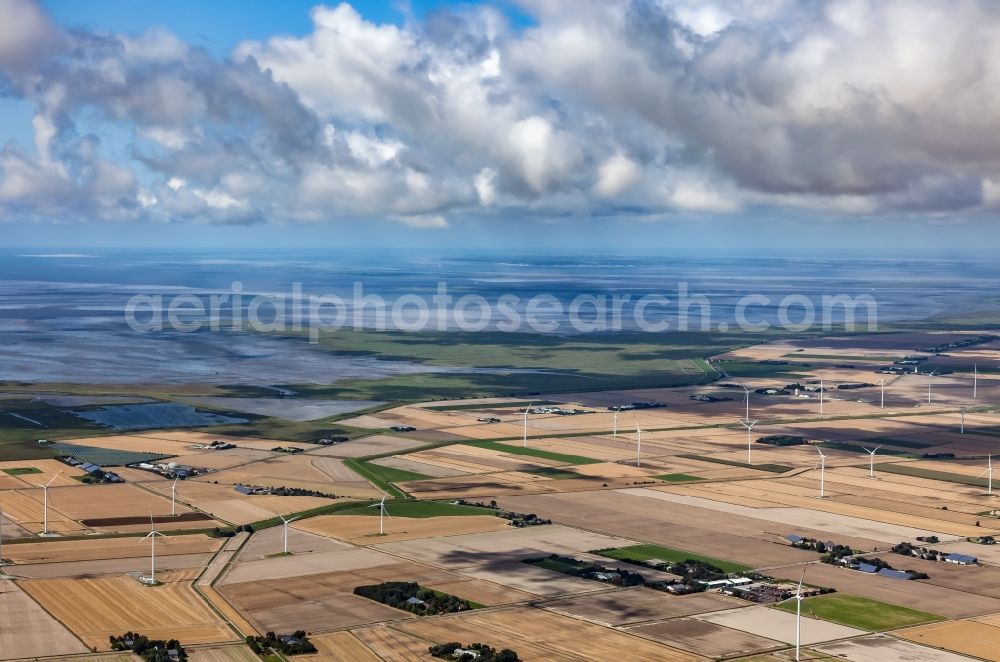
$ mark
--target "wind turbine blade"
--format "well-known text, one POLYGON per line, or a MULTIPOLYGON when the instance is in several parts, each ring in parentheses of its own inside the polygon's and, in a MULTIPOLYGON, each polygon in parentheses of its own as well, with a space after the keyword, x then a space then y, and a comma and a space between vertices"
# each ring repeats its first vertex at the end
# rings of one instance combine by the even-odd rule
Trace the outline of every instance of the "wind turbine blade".
POLYGON ((797 593, 797 597, 802 595, 801 594, 802 586, 804 581, 804 577, 806 572, 807 566, 804 566, 803 569, 798 586, 797 593))
POLYGON ((877 446, 873 451, 873 453, 879 449, 880 447, 881 449, 881 445, 877 446))

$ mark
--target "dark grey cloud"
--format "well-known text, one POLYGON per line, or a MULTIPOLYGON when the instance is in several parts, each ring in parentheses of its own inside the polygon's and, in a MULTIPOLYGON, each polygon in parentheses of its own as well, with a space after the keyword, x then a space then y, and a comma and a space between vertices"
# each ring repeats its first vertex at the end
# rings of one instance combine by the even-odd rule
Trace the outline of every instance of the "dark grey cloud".
POLYGON ((18 19, 0 23, 0 91, 35 103, 33 144, 19 136, 0 150, 0 218, 41 217, 186 220, 232 223, 335 220, 340 217, 390 217, 420 227, 446 227, 450 217, 512 213, 570 217, 619 210, 652 217, 681 211, 726 214, 763 206, 859 215, 991 213, 1000 205, 1000 39, 1000 8, 985 0, 521 0, 537 24, 517 31, 491 6, 461 7, 403 27, 370 23, 348 4, 313 9, 311 34, 242 44, 222 61, 164 31, 127 35, 64 31, 30 0, 0 0, 0 15, 18 19), (102 137, 80 129, 87 114, 132 136, 128 154, 112 154, 102 137))

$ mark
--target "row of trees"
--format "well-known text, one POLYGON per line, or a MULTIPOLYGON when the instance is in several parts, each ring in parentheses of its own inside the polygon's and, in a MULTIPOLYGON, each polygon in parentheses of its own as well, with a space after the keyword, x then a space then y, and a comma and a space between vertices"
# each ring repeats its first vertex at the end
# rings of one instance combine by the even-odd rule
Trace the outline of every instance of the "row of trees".
POLYGON ((457 612, 472 609, 471 602, 451 595, 420 587, 416 582, 402 582, 394 581, 373 585, 359 586, 354 589, 355 594, 381 603, 399 609, 420 615, 433 615, 457 612))

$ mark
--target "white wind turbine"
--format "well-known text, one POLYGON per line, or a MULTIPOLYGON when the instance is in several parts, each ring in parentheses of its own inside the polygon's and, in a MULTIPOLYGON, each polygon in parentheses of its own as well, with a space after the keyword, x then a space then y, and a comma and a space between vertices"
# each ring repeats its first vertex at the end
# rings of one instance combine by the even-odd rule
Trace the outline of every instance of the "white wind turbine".
POLYGON ((636 440, 637 444, 636 449, 636 465, 637 467, 641 466, 641 435, 642 431, 640 427, 637 422, 635 415, 633 413, 633 417, 636 428, 636 440))
POLYGON ((973 395, 973 399, 977 399, 978 374, 977 364, 974 364, 974 374, 973 395))
POLYGON ((745 393, 745 401, 746 405, 745 416, 745 420, 750 420, 750 391, 744 383, 739 385, 744 389, 745 393))
POLYGON ((988 477, 988 494, 992 494, 992 481, 993 469, 992 464, 991 455, 988 455, 988 462, 987 469, 976 477, 979 478, 985 475, 988 477))
POLYGON ((156 536, 165 537, 164 535, 157 531, 155 529, 152 513, 150 513, 151 529, 150 533, 143 537, 140 542, 144 540, 149 539, 151 546, 151 572, 147 583, 152 584, 156 584, 157 582, 155 575, 155 558, 156 560, 155 548, 156 536))
POLYGON ((820 487, 820 491, 819 498, 823 498, 825 495, 825 461, 827 456, 823 453, 819 446, 814 446, 819 454, 820 457, 819 462, 819 466, 821 473, 820 487))
POLYGON ((279 518, 281 519, 283 528, 283 532, 282 536, 283 542, 283 554, 288 554, 288 528, 289 524, 295 521, 301 517, 299 516, 292 517, 287 519, 283 516, 279 514, 279 518))
POLYGON ((932 394, 931 390, 932 386, 932 378, 936 373, 936 369, 927 375, 928 379, 928 392, 927 401, 930 405, 932 401, 932 394))
POLYGON ((178 479, 176 477, 171 487, 171 515, 176 517, 176 491, 178 479))
POLYGON ((379 520, 380 528, 379 535, 384 535, 384 522, 383 518, 390 516, 385 505, 385 502, 388 495, 384 493, 380 503, 370 505, 369 507, 375 507, 379 508, 379 520))
POLYGON ((50 479, 50 481, 44 485, 38 484, 35 485, 43 490, 43 528, 42 535, 46 535, 49 533, 48 528, 48 489, 51 485, 62 473, 61 471, 50 479))
POLYGON ((525 409, 523 416, 523 446, 526 447, 527 441, 528 417, 533 402, 532 400, 525 409))
POLYGON ((747 462, 751 464, 751 451, 752 445, 751 436, 751 432, 753 428, 760 420, 754 420, 747 419, 738 421, 747 429, 747 441, 748 451, 747 462))
POLYGON ((824 411, 825 392, 824 379, 822 371, 820 374, 820 414, 823 415, 824 411))
POLYGON ((965 409, 964 407, 960 409, 961 419, 960 434, 964 434, 966 407, 965 409))
POLYGON ((619 410, 616 407, 613 411, 613 438, 617 438, 617 423, 619 410))
POLYGON ((881 445, 874 447, 874 449, 869 450, 868 448, 862 446, 866 452, 868 452, 870 456, 870 478, 874 478, 874 460, 875 454, 880 447, 881 449, 881 445))
POLYGON ((792 600, 796 600, 796 625, 795 648, 795 660, 800 661, 801 629, 801 608, 804 598, 802 595, 802 588, 804 580, 805 571, 807 566, 804 566, 802 574, 795 595, 781 602, 785 602, 792 600))

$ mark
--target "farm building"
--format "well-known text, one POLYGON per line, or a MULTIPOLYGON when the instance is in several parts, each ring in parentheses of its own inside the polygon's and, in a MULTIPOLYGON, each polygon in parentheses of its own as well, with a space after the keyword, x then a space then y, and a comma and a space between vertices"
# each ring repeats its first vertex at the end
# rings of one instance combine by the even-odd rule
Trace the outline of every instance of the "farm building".
POLYGON ((977 557, 973 556, 956 553, 952 553, 943 559, 947 562, 962 565, 976 565, 978 561, 977 557))

